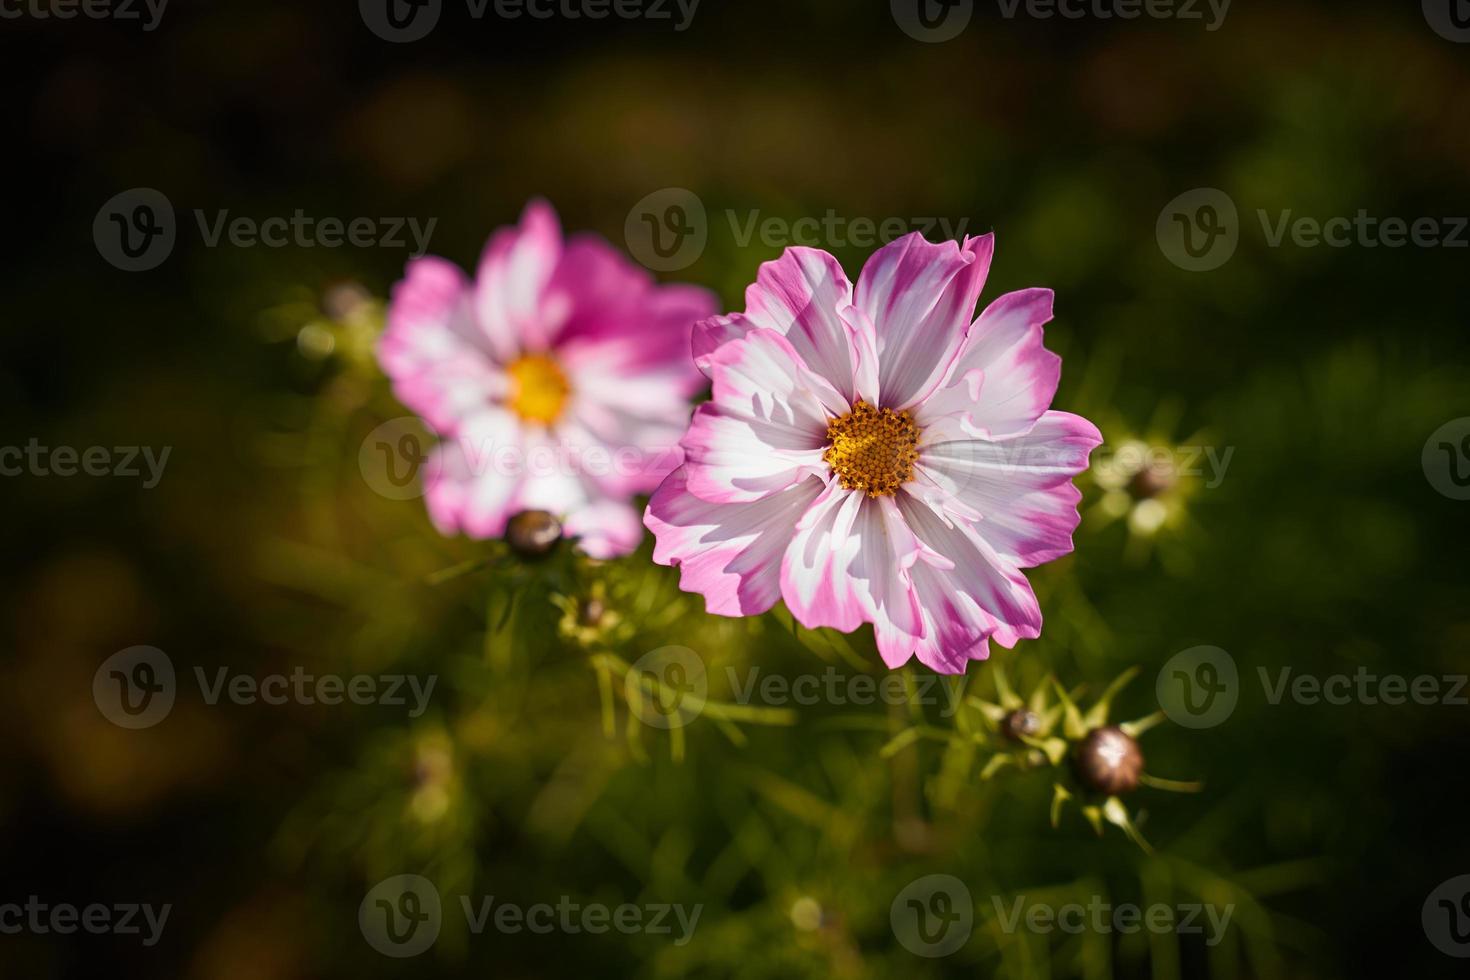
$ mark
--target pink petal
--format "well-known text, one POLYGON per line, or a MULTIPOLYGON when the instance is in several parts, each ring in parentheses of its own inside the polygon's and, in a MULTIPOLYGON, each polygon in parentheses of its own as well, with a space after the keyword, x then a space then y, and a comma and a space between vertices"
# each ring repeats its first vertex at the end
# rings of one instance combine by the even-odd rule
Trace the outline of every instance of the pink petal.
POLYGON ((879 358, 877 352, 876 329, 865 313, 856 306, 849 306, 842 313, 844 320, 849 326, 849 335, 853 348, 855 397, 875 406, 879 405, 881 399, 879 358))
POLYGON ((638 511, 627 503, 609 500, 598 500, 567 515, 563 525, 566 536, 578 539, 578 548, 592 558, 609 559, 629 554, 636 550, 641 542, 644 531, 638 511))
POLYGON ((867 617, 873 624, 880 655, 890 667, 900 666, 909 654, 900 652, 910 638, 924 633, 922 614, 908 572, 919 557, 922 547, 902 518, 893 497, 864 498, 854 526, 860 545, 849 568, 867 617))
POLYGON ((714 400, 698 408, 683 445, 688 466, 688 481, 691 492, 713 502, 749 501, 792 485, 809 475, 827 472, 823 460, 828 415, 816 392, 823 391, 835 398, 828 384, 804 367, 789 341, 772 330, 757 330, 718 349, 710 358, 714 400))
POLYGON ((710 317, 695 324, 692 335, 691 352, 698 368, 707 378, 710 373, 710 356, 722 345, 732 340, 739 339, 758 327, 742 312, 727 315, 710 317))
POLYGON ((1025 436, 997 442, 965 438, 961 432, 951 430, 959 438, 921 445, 917 476, 934 484, 941 492, 925 499, 961 517, 981 516, 974 528, 1002 558, 1020 567, 1033 567, 1072 551, 1072 535, 1079 521, 1076 507, 1081 495, 1070 480, 1087 467, 1090 451, 1101 443, 1101 435, 1089 421, 1068 413, 1047 411, 1025 436))
POLYGON ((568 312, 563 302, 549 308, 542 300, 562 255, 562 241, 558 218, 549 204, 540 200, 529 203, 523 213, 518 227, 500 229, 492 236, 481 258, 475 286, 474 307, 479 324, 489 340, 492 351, 504 363, 525 350, 540 351, 548 349, 551 339, 559 332, 568 312))
POLYGON ((794 617, 806 628, 830 627, 846 632, 854 630, 864 621, 864 604, 856 589, 857 580, 849 577, 849 568, 862 542, 852 531, 864 498, 861 494, 846 490, 834 479, 807 511, 799 523, 781 564, 781 594, 794 617))
POLYGON ((391 380, 396 397, 442 433, 450 434, 465 415, 473 412, 504 390, 506 382, 501 372, 489 359, 487 343, 473 322, 469 304, 469 285, 460 269, 440 258, 426 257, 410 261, 403 280, 395 285, 387 314, 387 326, 378 343, 378 360, 391 380))
POLYGON ((680 567, 680 588, 705 596, 709 613, 730 616, 754 615, 768 610, 780 596, 781 559, 801 518, 823 490, 822 482, 814 478, 750 503, 722 504, 707 502, 689 492, 686 466, 674 471, 652 497, 643 521, 655 536, 654 562, 680 567))
POLYGON ((560 331, 551 340, 559 351, 569 345, 597 351, 602 359, 616 361, 619 370, 627 374, 673 373, 686 397, 703 384, 691 361, 691 335, 694 323, 715 313, 719 303, 711 291, 688 285, 658 285, 647 271, 637 266, 598 236, 580 234, 569 241, 546 290, 542 308, 561 319, 560 331))
POLYGON ((679 443, 686 430, 686 422, 680 420, 687 414, 687 406, 665 418, 652 413, 646 415, 624 409, 616 404, 590 396, 577 398, 555 430, 558 440, 566 445, 580 475, 595 483, 602 493, 614 498, 626 498, 653 490, 684 459, 679 443))
POLYGON ((987 659, 989 654, 988 639, 991 624, 979 611, 977 604, 967 595, 960 591, 954 576, 921 561, 912 571, 911 576, 919 603, 924 612, 927 635, 910 640, 910 653, 922 663, 939 673, 950 674, 964 673, 970 661, 987 659))
POLYGON ((875 326, 879 364, 879 386, 884 406, 902 409, 922 400, 939 383, 961 345, 987 274, 993 251, 993 235, 966 239, 962 246, 952 241, 934 245, 915 232, 884 247, 870 257, 859 278, 854 302, 875 326))
POLYGON ((926 614, 935 631, 929 634, 937 640, 927 652, 937 670, 939 663, 963 666, 962 662, 986 635, 992 636, 1004 646, 1011 647, 1020 639, 1039 637, 1043 621, 1039 604, 1023 573, 1003 558, 966 522, 944 518, 916 498, 900 494, 899 507, 916 536, 953 563, 952 569, 925 568, 921 575, 926 584, 926 614), (941 602, 941 594, 950 598, 941 602))
POLYGON ((539 426, 527 426, 523 432, 524 453, 523 460, 523 475, 511 509, 516 512, 523 510, 544 510, 559 516, 564 516, 588 505, 592 497, 591 489, 582 477, 574 448, 539 426))
POLYGON ((854 359, 849 338, 849 329, 840 312, 852 304, 852 287, 836 258, 823 250, 804 247, 788 247, 778 259, 762 264, 756 282, 746 290, 746 318, 755 328, 771 329, 787 338, 806 366, 823 378, 850 403, 854 397, 853 371, 854 359))
POLYGON ((1002 439, 1025 434, 1052 402, 1061 373, 1061 359, 1043 346, 1043 325, 1052 317, 1052 292, 1044 288, 1008 294, 989 306, 971 329, 944 385, 924 402, 916 415, 921 425, 941 414, 961 414, 969 432, 982 438, 1002 439))
POLYGON ((501 536, 510 515, 518 509, 513 503, 524 479, 518 463, 522 449, 521 433, 514 416, 502 410, 488 408, 467 421, 459 437, 443 443, 435 450, 441 467, 437 479, 427 487, 426 501, 432 521, 443 534, 462 532, 473 538, 482 539, 501 536))
POLYGON ((811 447, 812 437, 800 429, 781 422, 727 413, 717 405, 707 403, 697 408, 691 425, 682 442, 692 493, 712 502, 750 501, 784 489, 813 475, 819 476, 827 470, 821 446, 811 447))

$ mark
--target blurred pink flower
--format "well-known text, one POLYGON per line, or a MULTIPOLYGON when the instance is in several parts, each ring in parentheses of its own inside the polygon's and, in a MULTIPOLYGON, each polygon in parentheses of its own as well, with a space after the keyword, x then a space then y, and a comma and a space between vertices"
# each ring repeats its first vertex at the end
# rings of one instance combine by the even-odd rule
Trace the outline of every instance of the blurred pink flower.
POLYGON ((792 248, 762 268, 747 292, 747 312, 708 319, 695 326, 695 358, 714 383, 712 402, 700 406, 683 441, 685 461, 654 494, 644 520, 656 537, 655 561, 680 567, 682 588, 705 595, 708 611, 733 617, 760 613, 782 598, 802 625, 849 630, 873 622, 880 655, 893 668, 914 657, 939 672, 962 673, 969 659, 985 659, 991 637, 1008 648, 1042 630, 1040 607, 1022 571, 1071 552, 1080 493, 1070 482, 1102 439, 1093 424, 1078 416, 1048 410, 1060 376, 1060 358, 1043 347, 1043 326, 1052 316, 1052 291, 1034 288, 1001 296, 970 323, 993 253, 993 235, 934 245, 915 233, 884 247, 869 259, 854 290, 835 258, 818 249, 792 248))
POLYGON ((691 325, 719 308, 710 292, 689 286, 661 286, 598 236, 575 236, 564 242, 556 214, 544 201, 526 207, 518 227, 500 228, 488 242, 474 281, 445 259, 426 257, 409 262, 404 279, 395 286, 377 356, 399 400, 435 428, 443 439, 426 466, 426 500, 431 519, 441 532, 481 538, 501 536, 511 515, 526 509, 547 510, 563 520, 568 536, 580 537, 583 551, 600 558, 634 551, 643 534, 631 497, 654 489, 680 460, 678 441, 690 418, 689 398, 705 382, 690 360, 691 325))

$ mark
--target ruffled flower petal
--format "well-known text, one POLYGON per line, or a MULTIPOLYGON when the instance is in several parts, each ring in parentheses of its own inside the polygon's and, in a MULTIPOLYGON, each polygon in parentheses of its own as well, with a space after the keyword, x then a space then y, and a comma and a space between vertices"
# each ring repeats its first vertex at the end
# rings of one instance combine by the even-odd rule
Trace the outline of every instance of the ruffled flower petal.
POLYGON ((898 409, 909 408, 926 397, 938 385, 962 343, 989 269, 993 248, 993 235, 967 239, 962 246, 952 241, 934 245, 915 232, 884 246, 871 256, 860 274, 854 302, 875 327, 882 405, 898 409))
POLYGON ((918 472, 923 481, 937 487, 941 493, 925 497, 964 519, 979 516, 975 529, 997 552, 1020 567, 1034 567, 1072 551, 1072 535, 1079 521, 1077 506, 1081 494, 1070 480, 1087 467, 1090 452, 1103 441, 1095 425, 1076 415, 1047 410, 1024 436, 1002 441, 971 439, 952 418, 930 429, 940 441, 921 445, 918 472))
POLYGON ((846 632, 857 628, 865 619, 865 606, 848 571, 862 543, 853 530, 864 498, 862 494, 846 490, 835 480, 829 483, 798 524, 781 564, 781 593, 793 616, 806 628, 830 627, 846 632))
POLYGON ((812 478, 749 503, 730 504, 712 503, 691 494, 687 480, 687 466, 675 470, 654 494, 643 521, 655 537, 654 562, 680 568, 680 588, 705 596, 708 612, 729 616, 754 615, 768 610, 780 596, 781 560, 803 515, 823 491, 822 481, 812 478))
POLYGON ((452 432, 464 417, 484 405, 489 394, 503 391, 506 382, 502 371, 488 356, 488 344, 475 325, 470 304, 469 285, 461 271, 451 263, 431 256, 410 261, 403 280, 394 286, 385 330, 378 344, 378 358, 392 381, 396 397, 442 433, 452 432))
POLYGON ((472 538, 481 539, 501 536, 509 518, 517 509, 513 502, 520 489, 523 477, 519 464, 523 451, 520 427, 510 413, 499 409, 486 409, 467 421, 459 435, 442 443, 435 449, 430 471, 436 475, 427 485, 426 501, 433 524, 444 534, 463 533, 472 538))
POLYGON ((831 397, 831 387, 804 366, 790 343, 774 330, 757 330, 718 349, 710 358, 714 400, 698 408, 683 443, 690 491, 711 502, 750 501, 783 489, 826 469, 822 456, 828 416, 818 392, 824 389, 831 397))
POLYGON ((925 618, 926 631, 912 641, 912 653, 928 666, 947 673, 962 672, 967 659, 984 659, 984 641, 990 637, 1010 648, 1020 639, 1039 637, 1043 618, 1033 590, 1019 569, 999 556, 969 523, 940 516, 926 504, 909 495, 900 495, 897 505, 914 534, 932 551, 944 557, 949 568, 927 563, 913 572, 925 618))
POLYGON ((1032 289, 1008 294, 993 302, 974 324, 944 384, 921 405, 918 415, 921 424, 944 414, 961 414, 970 433, 985 439, 1003 439, 1025 434, 1053 401, 1061 372, 1061 358, 1044 347, 1043 325, 1052 318, 1052 291, 1044 289, 1032 289))
POLYGON ((497 358, 506 363, 524 351, 544 351, 563 326, 569 310, 564 303, 543 305, 547 289, 563 253, 559 221, 548 203, 537 200, 525 207, 519 226, 497 230, 487 244, 478 267, 474 295, 474 309, 479 324, 497 358))
POLYGON ((691 332, 695 323, 716 313, 718 300, 708 289, 685 285, 657 285, 652 276, 595 235, 582 235, 570 239, 548 284, 541 306, 561 328, 550 341, 563 357, 568 348, 591 353, 585 362, 603 372, 629 377, 655 375, 664 384, 674 384, 683 398, 693 394, 704 383, 691 361, 691 332))

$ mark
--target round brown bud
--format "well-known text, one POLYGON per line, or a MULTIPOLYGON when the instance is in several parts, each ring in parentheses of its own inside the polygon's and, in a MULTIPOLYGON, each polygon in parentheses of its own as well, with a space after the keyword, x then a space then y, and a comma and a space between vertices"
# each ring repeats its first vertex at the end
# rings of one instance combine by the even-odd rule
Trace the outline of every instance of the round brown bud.
POLYGON ((506 539, 512 550, 522 558, 531 559, 543 557, 550 552, 562 536, 562 525, 551 513, 539 510, 529 510, 517 513, 509 521, 506 533, 506 539))
POLYGON ((1116 795, 1130 792, 1138 787, 1144 768, 1144 758, 1136 740, 1115 725, 1092 730, 1078 745, 1073 756, 1073 767, 1078 779, 1089 788, 1107 795, 1116 795))
POLYGON ((1013 711, 1004 718, 1001 723, 1001 730, 1005 737, 1013 741, 1021 741, 1023 737, 1031 737, 1038 734, 1042 725, 1042 720, 1036 713, 1022 707, 1013 711))

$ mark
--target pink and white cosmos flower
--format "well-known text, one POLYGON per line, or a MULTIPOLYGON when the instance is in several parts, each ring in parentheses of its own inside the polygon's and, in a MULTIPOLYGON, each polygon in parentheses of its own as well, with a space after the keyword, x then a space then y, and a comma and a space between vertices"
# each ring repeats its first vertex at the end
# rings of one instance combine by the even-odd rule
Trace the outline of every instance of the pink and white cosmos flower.
POLYGON ((875 252, 853 288, 836 259, 822 250, 794 247, 763 267, 747 294, 746 313, 715 317, 695 325, 695 358, 714 383, 712 401, 699 407, 683 443, 686 461, 656 490, 644 519, 656 538, 655 561, 680 567, 682 588, 705 595, 709 612, 738 617, 763 612, 781 598, 802 625, 850 631, 871 621, 881 656, 893 668, 914 657, 939 672, 961 673, 970 659, 984 659, 990 638, 1007 647, 1041 633, 1040 607, 1022 571, 1071 552, 1080 493, 1071 482, 1102 438, 1093 424, 1075 415, 1049 410, 1060 376, 1060 358, 1043 347, 1043 325, 1052 318, 1052 291, 1034 288, 1001 296, 970 323, 992 258, 993 235, 934 245, 914 233, 875 252))
POLYGON ((690 360, 691 326, 719 309, 713 293, 690 286, 657 286, 651 277, 596 236, 575 236, 564 242, 553 208, 539 200, 526 207, 518 227, 499 229, 487 244, 474 282, 444 258, 426 257, 412 261, 393 293, 377 354, 398 398, 444 437, 424 469, 429 516, 441 533, 486 538, 503 535, 509 517, 525 509, 547 510, 562 519, 567 535, 581 538, 581 548, 593 557, 610 557, 634 551, 644 533, 631 497, 653 490, 680 461, 678 441, 690 418, 689 398, 705 381, 690 360))

